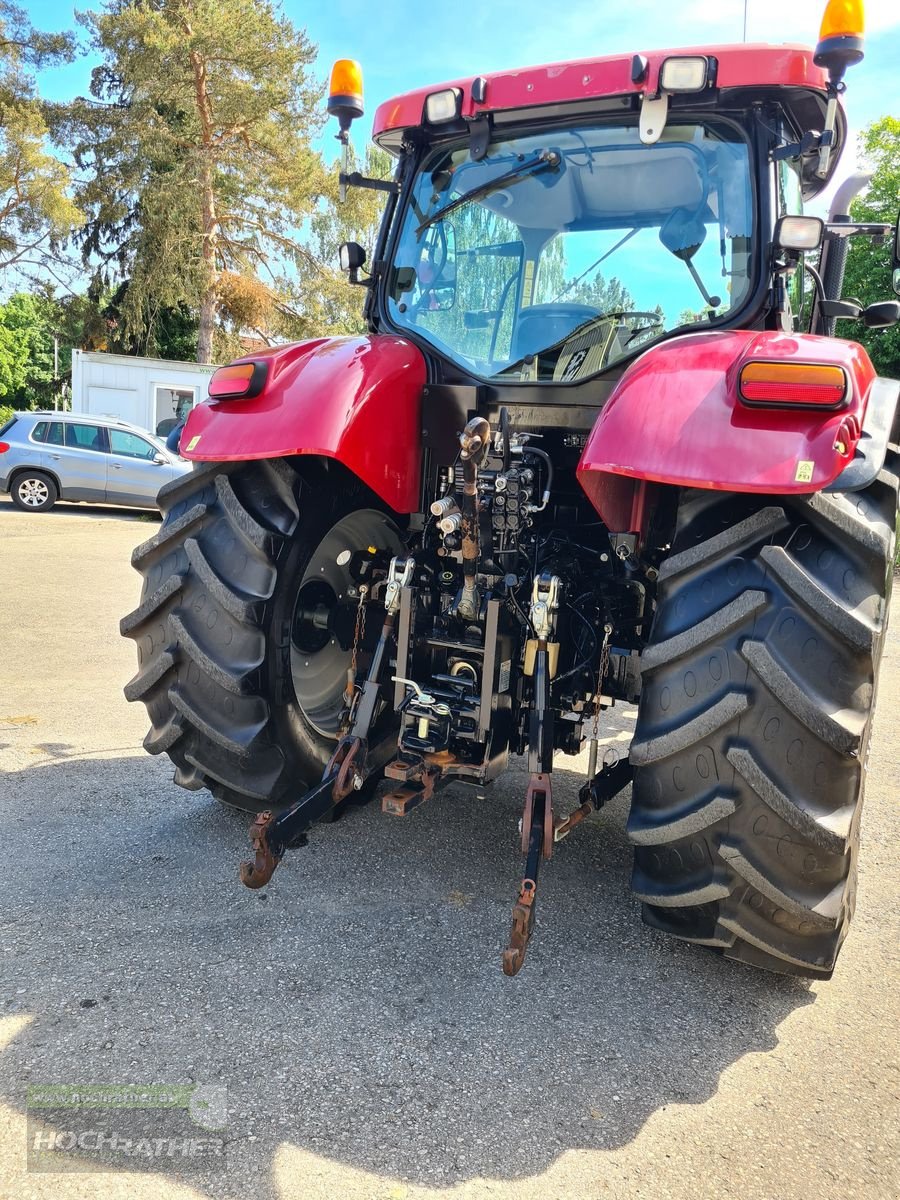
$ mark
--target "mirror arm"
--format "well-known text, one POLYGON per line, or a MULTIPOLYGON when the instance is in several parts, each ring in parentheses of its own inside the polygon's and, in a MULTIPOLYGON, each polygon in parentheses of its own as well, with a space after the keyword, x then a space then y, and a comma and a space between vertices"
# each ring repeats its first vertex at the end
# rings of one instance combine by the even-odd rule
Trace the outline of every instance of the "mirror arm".
POLYGON ((844 239, 856 236, 868 236, 882 240, 889 236, 893 227, 883 222, 855 222, 848 220, 842 221, 828 221, 825 225, 826 237, 832 239, 844 239))
POLYGON ((820 310, 825 317, 833 320, 842 319, 858 320, 863 311, 861 307, 852 301, 831 299, 820 301, 820 310))
POLYGON ((721 298, 717 296, 711 296, 701 278, 693 262, 689 259, 684 259, 687 267, 706 303, 713 309, 718 308, 721 304, 721 298))
POLYGON ((339 184, 344 188, 349 186, 385 192, 394 196, 399 195, 400 187, 396 181, 380 180, 363 176, 360 172, 356 171, 348 173, 342 171, 339 176, 339 184))

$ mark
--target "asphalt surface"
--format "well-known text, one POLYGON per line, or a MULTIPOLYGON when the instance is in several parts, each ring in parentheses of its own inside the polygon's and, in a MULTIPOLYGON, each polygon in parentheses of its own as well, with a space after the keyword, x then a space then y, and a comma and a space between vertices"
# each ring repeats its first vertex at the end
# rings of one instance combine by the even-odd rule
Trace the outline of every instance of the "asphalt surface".
MULTIPOLYGON (((898 829, 900 622, 895 622, 886 653, 869 775, 856 918, 833 981, 811 984, 756 972, 643 928, 628 886, 630 854, 624 830, 627 794, 573 835, 544 869, 536 932, 525 968, 514 981, 502 976, 499 963, 520 872, 516 827, 525 776, 516 768, 484 798, 455 787, 405 820, 385 817, 374 804, 314 833, 309 847, 287 858, 269 888, 255 894, 240 887, 235 870, 247 849, 247 818, 172 785, 170 764, 143 753, 144 709, 124 702, 121 688, 134 671, 133 645, 118 637, 117 620, 136 603, 139 583, 128 554, 156 526, 122 510, 60 507, 45 515, 22 514, 0 499, 0 829, 6 865, 0 880, 0 1197, 345 1199, 623 1197, 761 1200, 898 1196, 898 829), (157 1159, 123 1173, 47 1174, 25 1172, 25 1094, 29 1084, 205 1084, 227 1088, 226 1158, 200 1170, 157 1159)), ((584 762, 556 775, 559 807, 573 801, 584 762)), ((617 712, 611 736, 624 751, 634 713, 617 712)))

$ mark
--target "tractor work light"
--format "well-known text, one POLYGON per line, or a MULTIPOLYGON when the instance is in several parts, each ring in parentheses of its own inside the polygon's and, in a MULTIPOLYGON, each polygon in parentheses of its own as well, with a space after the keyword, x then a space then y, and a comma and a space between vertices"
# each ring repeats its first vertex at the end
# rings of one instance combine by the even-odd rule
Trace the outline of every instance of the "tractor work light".
POLYGON ((840 366, 801 363, 756 361, 745 364, 740 373, 739 382, 739 394, 744 403, 752 406, 779 407, 787 408, 795 406, 834 409, 842 407, 847 397, 847 380, 843 370, 840 366))
POLYGON ((425 101, 425 121, 430 124, 441 124, 453 120, 458 116, 462 94, 460 89, 451 88, 430 94, 425 101))
POLYGON ((709 62, 705 56, 668 57, 663 63, 660 70, 659 87, 661 92, 689 93, 700 92, 707 86, 709 71, 709 62))
POLYGON ((779 219, 775 228, 773 240, 779 248, 798 252, 815 250, 821 245, 824 235, 824 223, 821 219, 811 216, 784 216, 779 219))
POLYGON ((249 399, 258 396, 266 382, 268 367, 265 362, 254 362, 250 361, 232 364, 218 369, 213 373, 208 386, 208 395, 211 400, 230 399, 249 399))
POLYGON ((364 111, 362 70, 358 61, 346 59, 342 59, 335 62, 331 73, 327 106, 328 113, 338 118, 341 131, 345 135, 354 119, 362 116, 364 111))

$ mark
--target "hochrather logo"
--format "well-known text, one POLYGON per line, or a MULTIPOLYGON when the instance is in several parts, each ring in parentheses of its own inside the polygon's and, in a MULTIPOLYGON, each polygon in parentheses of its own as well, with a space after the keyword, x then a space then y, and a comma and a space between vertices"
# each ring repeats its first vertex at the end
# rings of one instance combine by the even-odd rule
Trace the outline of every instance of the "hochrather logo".
POLYGON ((146 1165, 162 1169, 177 1162, 180 1171, 195 1164, 205 1170, 219 1163, 225 1165, 225 1139, 222 1134, 227 1120, 227 1089, 217 1085, 53 1085, 30 1086, 27 1096, 27 1166, 31 1172, 100 1172, 146 1165))

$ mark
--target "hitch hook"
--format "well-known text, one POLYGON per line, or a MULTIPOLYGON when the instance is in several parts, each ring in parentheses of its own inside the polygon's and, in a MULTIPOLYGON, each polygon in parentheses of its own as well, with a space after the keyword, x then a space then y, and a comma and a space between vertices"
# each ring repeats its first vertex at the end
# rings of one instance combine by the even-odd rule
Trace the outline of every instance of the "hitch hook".
POLYGON ((270 880, 282 856, 281 852, 277 854, 269 844, 268 832, 275 816, 270 809, 259 813, 251 828, 250 836, 254 854, 253 860, 242 862, 240 866, 240 879, 245 886, 254 890, 264 887, 270 880))

